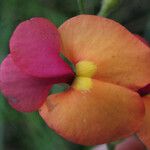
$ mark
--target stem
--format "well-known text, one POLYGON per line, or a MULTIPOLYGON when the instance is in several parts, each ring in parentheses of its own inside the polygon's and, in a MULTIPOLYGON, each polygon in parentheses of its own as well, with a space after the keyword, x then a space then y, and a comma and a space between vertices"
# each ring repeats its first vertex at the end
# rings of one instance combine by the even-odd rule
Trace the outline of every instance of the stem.
POLYGON ((77 0, 80 13, 80 14, 84 14, 85 13, 84 4, 84 0, 77 0))
POLYGON ((102 0, 102 5, 100 10, 98 14, 96 15, 101 16, 107 17, 111 12, 113 10, 119 5, 120 1, 121 0, 102 0))

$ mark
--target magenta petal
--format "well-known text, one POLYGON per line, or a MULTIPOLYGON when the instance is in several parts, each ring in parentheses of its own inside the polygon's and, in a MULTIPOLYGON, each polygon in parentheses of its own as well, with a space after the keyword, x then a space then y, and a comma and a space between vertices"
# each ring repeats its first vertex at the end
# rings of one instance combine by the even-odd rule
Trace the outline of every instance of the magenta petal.
POLYGON ((19 111, 24 112, 29 112, 37 110, 42 104, 46 98, 48 94, 50 88, 52 84, 51 83, 48 79, 41 79, 33 77, 32 77, 21 72, 19 68, 15 66, 14 62, 12 60, 11 55, 8 55, 2 63, 0 69, 0 87, 2 92, 8 99, 9 104, 14 108, 19 111))
POLYGON ((150 84, 146 85, 146 86, 142 88, 137 91, 141 96, 144 96, 150 94, 150 84))
POLYGON ((73 75, 73 73, 71 69, 59 56, 59 51, 61 47, 61 43, 59 34, 56 27, 48 20, 43 18, 33 18, 33 19, 25 21, 18 25, 11 38, 10 43, 10 48, 12 57, 16 65, 22 70, 28 74, 33 76, 40 77, 60 77, 68 75, 73 75))

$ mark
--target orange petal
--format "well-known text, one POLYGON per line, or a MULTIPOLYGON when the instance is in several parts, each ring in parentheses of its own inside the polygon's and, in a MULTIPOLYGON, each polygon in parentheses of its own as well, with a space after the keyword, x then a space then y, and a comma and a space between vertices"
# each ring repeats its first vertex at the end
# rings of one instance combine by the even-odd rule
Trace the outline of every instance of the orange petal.
POLYGON ((150 148, 150 96, 146 96, 142 98, 144 99, 143 100, 145 105, 145 111, 146 109, 145 114, 144 122, 142 126, 142 127, 138 133, 139 138, 145 143, 146 146, 150 148))
POLYGON ((78 143, 84 145, 93 145, 105 143, 121 138, 126 137, 132 134, 139 129, 140 125, 143 120, 144 112, 144 106, 139 95, 137 93, 122 87, 113 84, 101 82, 93 79, 92 82, 92 87, 88 90, 83 91, 81 90, 77 90, 74 86, 69 90, 63 93, 52 95, 49 96, 44 104, 39 111, 41 116, 45 120, 49 127, 54 129, 54 130, 65 138, 73 142, 78 143))
POLYGON ((63 24, 59 29, 61 36, 63 47, 62 53, 70 60, 75 63, 82 60, 87 60, 95 62, 97 65, 98 70, 94 78, 113 83, 125 86, 136 90, 144 86, 150 82, 150 66, 150 48, 147 46, 132 34, 128 31, 124 27, 112 20, 101 17, 89 15, 81 15, 70 19, 63 24))
POLYGON ((133 137, 130 137, 126 139, 121 143, 116 146, 115 150, 145 150, 146 149, 143 143, 136 137, 132 136, 133 137))

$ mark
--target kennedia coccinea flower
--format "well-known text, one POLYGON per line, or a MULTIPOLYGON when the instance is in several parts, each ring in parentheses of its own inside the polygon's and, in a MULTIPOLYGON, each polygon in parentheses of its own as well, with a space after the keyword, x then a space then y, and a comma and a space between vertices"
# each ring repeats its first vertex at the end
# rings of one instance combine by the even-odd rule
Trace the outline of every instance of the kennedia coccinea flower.
POLYGON ((105 143, 127 137, 139 130, 142 124, 145 113, 143 98, 136 92, 145 87, 150 83, 150 58, 150 48, 119 24, 112 20, 96 16, 88 15, 81 15, 70 19, 60 26, 57 33, 56 28, 47 20, 40 18, 33 19, 20 24, 15 31, 10 41, 10 47, 11 53, 3 62, 1 66, 0 76, 1 84, 1 90, 8 98, 11 105, 18 110, 24 111, 35 110, 40 107, 39 112, 41 116, 45 121, 47 125, 65 138, 73 142, 85 145, 92 145, 105 143), (74 80, 67 91, 57 94, 53 94, 47 97, 48 91, 52 84, 62 82, 71 82, 74 77, 74 80), (76 73, 75 78, 72 69, 60 59, 58 54, 58 50, 74 64, 76 69, 76 73), (19 73, 16 76, 17 68, 19 73))

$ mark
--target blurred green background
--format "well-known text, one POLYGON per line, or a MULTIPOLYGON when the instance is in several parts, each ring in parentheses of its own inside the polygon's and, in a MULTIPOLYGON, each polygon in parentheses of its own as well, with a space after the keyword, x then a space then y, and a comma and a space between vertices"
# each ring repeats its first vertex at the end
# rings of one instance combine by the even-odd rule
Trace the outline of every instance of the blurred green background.
MULTIPOLYGON (((49 129, 36 112, 34 113, 20 113, 10 108, 10 107, 5 100, 1 94, 0 97, 0 150, 63 150, 89 150, 93 147, 86 147, 68 142, 49 129)), ((9 52, 9 40, 12 33, 16 26, 21 22, 27 19, 37 16, 48 18, 54 23, 58 26, 62 24, 65 20, 80 13, 78 5, 77 0, 0 0, 0 63, 9 52)), ((128 28, 132 32, 138 34, 144 37, 150 41, 150 0, 114 0, 118 2, 116 2, 115 7, 109 7, 103 15, 104 15, 117 21, 128 28)), ((99 11, 102 6, 102 0, 83 0, 84 4, 85 14, 101 14, 104 13, 99 11)))

